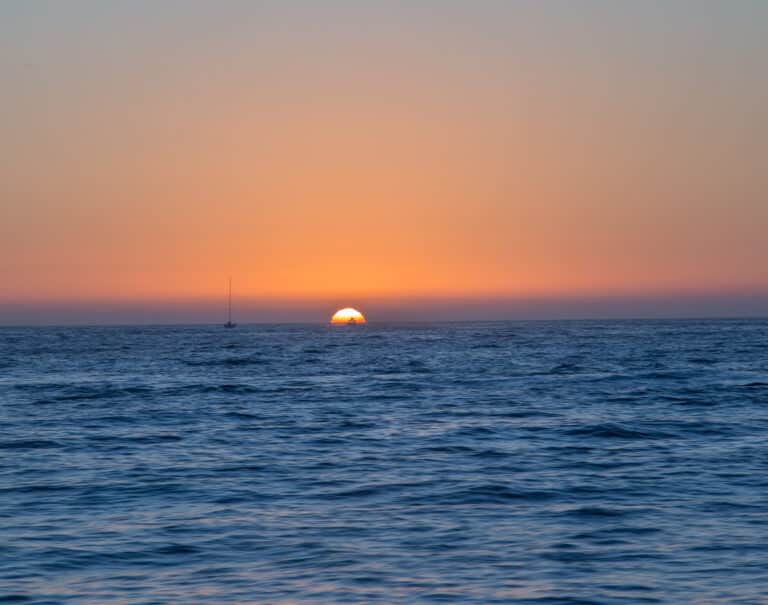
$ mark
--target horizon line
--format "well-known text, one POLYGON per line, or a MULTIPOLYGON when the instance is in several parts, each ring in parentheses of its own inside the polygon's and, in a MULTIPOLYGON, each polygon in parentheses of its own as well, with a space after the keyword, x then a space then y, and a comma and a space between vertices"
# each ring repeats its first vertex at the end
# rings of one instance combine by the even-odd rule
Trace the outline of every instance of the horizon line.
MULTIPOLYGON (((659 296, 601 295, 518 297, 488 297, 470 296, 446 298, 420 297, 362 297, 340 296, 311 300, 242 298, 233 300, 232 321, 242 324, 320 324, 329 319, 335 310, 348 306, 359 308, 372 322, 451 322, 474 321, 670 319, 756 319, 768 316, 768 290, 736 293, 685 293, 659 296)), ((0 302, 0 326, 114 325, 213 325, 226 322, 228 301, 225 297, 187 300, 120 300, 0 302)))
MULTIPOLYGON (((768 321, 768 312, 764 315, 745 316, 622 316, 608 317, 586 316, 573 317, 486 319, 442 319, 434 320, 422 319, 368 320, 363 324, 333 324, 329 321, 314 320, 250 321, 237 322, 235 327, 292 325, 295 326, 326 326, 341 330, 347 328, 358 329, 367 325, 376 326, 410 324, 451 324, 510 323, 623 322, 684 322, 688 321, 709 322, 768 321)), ((39 328, 101 328, 110 327, 114 328, 127 327, 224 327, 225 323, 205 321, 184 322, 110 323, 51 323, 29 324, 8 324, 0 323, 0 329, 39 328)))

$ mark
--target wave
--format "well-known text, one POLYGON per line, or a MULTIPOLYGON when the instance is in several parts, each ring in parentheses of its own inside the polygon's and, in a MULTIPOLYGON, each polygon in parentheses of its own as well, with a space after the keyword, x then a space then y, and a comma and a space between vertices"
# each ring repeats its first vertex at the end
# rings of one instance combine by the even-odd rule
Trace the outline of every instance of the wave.
POLYGON ((0 441, 0 450, 12 450, 19 449, 23 450, 38 449, 59 448, 63 446, 60 442, 52 440, 26 439, 16 439, 18 440, 0 441))
POLYGON ((603 423, 599 424, 576 428, 566 431, 567 435, 605 439, 625 439, 629 440, 638 439, 663 439, 675 437, 674 435, 660 431, 644 431, 626 428, 620 425, 612 423, 603 423))
POLYGON ((439 491, 433 495, 422 498, 416 498, 425 504, 452 505, 508 504, 514 502, 540 502, 554 499, 558 496, 557 492, 548 490, 515 488, 506 485, 495 483, 486 483, 478 485, 456 488, 449 491, 439 491))
POLYGON ((245 356, 241 357, 234 357, 218 358, 203 360, 185 360, 184 363, 189 366, 196 367, 222 367, 261 366, 266 365, 272 362, 270 359, 259 356, 245 356))

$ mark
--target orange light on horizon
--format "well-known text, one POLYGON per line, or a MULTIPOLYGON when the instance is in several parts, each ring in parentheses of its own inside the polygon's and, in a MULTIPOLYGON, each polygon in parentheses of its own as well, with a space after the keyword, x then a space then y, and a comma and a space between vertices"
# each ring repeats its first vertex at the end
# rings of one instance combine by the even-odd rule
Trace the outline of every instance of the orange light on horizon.
POLYGON ((366 320, 363 314, 354 308, 349 307, 341 309, 334 314, 331 319, 331 324, 355 324, 366 323, 366 320))

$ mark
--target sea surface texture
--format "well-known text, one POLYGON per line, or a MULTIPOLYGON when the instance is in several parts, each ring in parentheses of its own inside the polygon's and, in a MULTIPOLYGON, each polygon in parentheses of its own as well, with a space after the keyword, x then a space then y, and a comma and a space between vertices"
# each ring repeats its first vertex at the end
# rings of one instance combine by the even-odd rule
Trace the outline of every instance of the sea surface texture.
POLYGON ((0 337, 0 603, 69 604, 525 603, 568 604, 661 603, 768 604, 768 321, 712 321, 525 322, 339 326, 277 325, 159 327, 3 328, 0 337))

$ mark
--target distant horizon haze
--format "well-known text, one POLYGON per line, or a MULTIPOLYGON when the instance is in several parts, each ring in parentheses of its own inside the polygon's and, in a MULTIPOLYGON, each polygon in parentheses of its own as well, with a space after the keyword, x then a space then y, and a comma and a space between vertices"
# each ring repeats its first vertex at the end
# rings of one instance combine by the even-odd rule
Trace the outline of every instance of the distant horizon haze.
MULTIPOLYGON (((681 293, 665 295, 630 295, 523 297, 377 297, 343 296, 318 299, 258 299, 237 297, 233 298, 233 320, 239 323, 327 323, 334 312, 349 305, 359 308, 370 322, 548 320, 758 318, 768 317, 768 289, 733 293, 681 293)), ((215 324, 226 322, 226 299, 215 298, 176 300, 123 300, 0 302, 0 326, 43 325, 215 324)))

